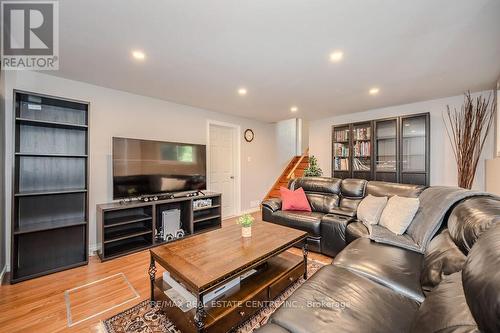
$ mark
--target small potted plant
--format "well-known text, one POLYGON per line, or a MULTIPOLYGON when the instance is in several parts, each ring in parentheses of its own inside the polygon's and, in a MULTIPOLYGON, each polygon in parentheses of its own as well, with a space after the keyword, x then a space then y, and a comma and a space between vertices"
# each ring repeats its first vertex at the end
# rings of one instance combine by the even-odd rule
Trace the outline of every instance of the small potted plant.
POLYGON ((242 229, 242 237, 251 237, 252 233, 251 232, 251 227, 254 221, 254 217, 253 216, 249 214, 245 214, 245 215, 240 216, 237 222, 237 223, 241 225, 242 229))

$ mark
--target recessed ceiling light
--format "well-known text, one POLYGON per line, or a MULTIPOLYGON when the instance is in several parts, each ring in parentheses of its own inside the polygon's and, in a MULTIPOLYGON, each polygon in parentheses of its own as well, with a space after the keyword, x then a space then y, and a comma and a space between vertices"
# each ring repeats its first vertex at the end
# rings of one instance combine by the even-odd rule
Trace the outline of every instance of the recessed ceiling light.
POLYGON ((373 87, 375 88, 371 88, 369 91, 369 94, 372 95, 377 95, 379 92, 380 91, 379 88, 373 87))
POLYGON ((338 62, 342 60, 343 58, 343 52, 341 51, 335 51, 330 54, 330 61, 333 62, 338 62))
POLYGON ((243 96, 247 95, 247 89, 245 88, 239 88, 238 90, 238 94, 241 96, 243 96))
POLYGON ((132 55, 135 59, 140 60, 144 60, 145 58, 145 53, 139 50, 134 50, 133 52, 132 50, 132 55))
POLYGON ((294 113, 298 111, 298 107, 296 106, 292 106, 290 109, 290 111, 294 113))

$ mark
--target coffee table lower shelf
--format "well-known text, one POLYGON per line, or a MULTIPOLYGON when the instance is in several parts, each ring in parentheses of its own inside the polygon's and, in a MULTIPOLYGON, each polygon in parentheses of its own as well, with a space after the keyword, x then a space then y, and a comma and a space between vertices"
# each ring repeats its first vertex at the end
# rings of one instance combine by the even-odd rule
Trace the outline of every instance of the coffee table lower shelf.
MULTIPOLYGON (((236 327, 241 323, 245 321, 279 295, 287 288, 303 276, 306 272, 303 258, 283 251, 280 255, 270 258, 260 271, 242 281, 240 285, 228 290, 223 296, 211 302, 205 306, 206 316, 204 323, 204 332, 226 332, 236 327)), ((161 277, 155 280, 154 296, 156 301, 162 301, 162 310, 181 332, 197 332, 194 317, 196 313, 195 309, 184 312, 173 304, 163 292, 171 288, 161 277)))

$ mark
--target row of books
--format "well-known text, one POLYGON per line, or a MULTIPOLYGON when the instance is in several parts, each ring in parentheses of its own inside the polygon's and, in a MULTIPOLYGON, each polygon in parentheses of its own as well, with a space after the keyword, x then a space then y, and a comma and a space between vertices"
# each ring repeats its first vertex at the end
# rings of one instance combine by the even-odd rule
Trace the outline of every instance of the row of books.
POLYGON ((355 128, 353 131, 354 140, 369 140, 371 137, 371 127, 363 127, 361 128, 355 128))
POLYGON ((358 157, 361 156, 370 156, 371 154, 371 142, 367 141, 362 141, 364 142, 356 142, 353 147, 353 154, 358 157))
POLYGON ((336 143, 334 145, 334 156, 344 157, 348 157, 349 155, 349 148, 346 144, 336 143))
POLYGON ((349 139, 349 129, 345 129, 347 130, 338 130, 334 132, 334 141, 338 141, 336 142, 343 141, 348 141, 349 139))
POLYGON ((349 159, 347 158, 340 158, 336 157, 334 160, 334 170, 339 171, 348 171, 349 169, 349 159))

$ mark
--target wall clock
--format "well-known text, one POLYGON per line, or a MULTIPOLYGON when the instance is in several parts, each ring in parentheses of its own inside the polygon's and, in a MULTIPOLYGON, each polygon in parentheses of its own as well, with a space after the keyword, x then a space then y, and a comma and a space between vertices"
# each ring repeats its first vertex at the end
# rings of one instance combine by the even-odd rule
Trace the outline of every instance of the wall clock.
POLYGON ((250 129, 246 129, 244 133, 244 137, 247 142, 249 142, 253 141, 254 137, 254 132, 250 129))

